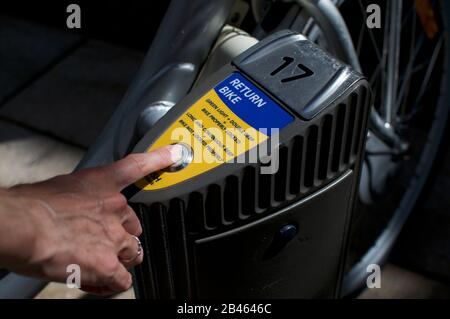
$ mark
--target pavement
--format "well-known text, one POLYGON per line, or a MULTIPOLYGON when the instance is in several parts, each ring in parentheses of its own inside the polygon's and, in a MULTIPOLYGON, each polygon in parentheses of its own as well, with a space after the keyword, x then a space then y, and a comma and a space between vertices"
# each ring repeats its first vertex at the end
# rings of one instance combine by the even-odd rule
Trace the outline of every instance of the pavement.
MULTIPOLYGON (((0 15, 0 187, 8 187, 21 183, 29 183, 47 179, 53 176, 71 172, 94 140, 120 101, 144 56, 143 52, 120 47, 16 19, 0 15)), ((366 290, 358 297, 363 298, 450 298, 450 290, 448 286, 424 276, 396 266, 389 264, 383 270, 382 288, 366 290)), ((51 283, 36 298, 93 298, 77 289, 69 289, 65 285, 51 283)), ((129 291, 114 298, 134 298, 133 292, 129 291)))

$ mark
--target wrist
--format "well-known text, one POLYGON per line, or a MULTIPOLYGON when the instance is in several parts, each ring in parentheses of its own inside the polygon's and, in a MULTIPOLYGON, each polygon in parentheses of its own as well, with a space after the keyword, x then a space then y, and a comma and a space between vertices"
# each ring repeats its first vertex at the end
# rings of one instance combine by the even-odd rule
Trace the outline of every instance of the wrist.
POLYGON ((55 223, 53 210, 42 200, 31 199, 27 199, 23 202, 27 207, 27 217, 29 221, 28 224, 31 229, 26 229, 24 237, 27 241, 32 240, 28 245, 26 253, 24 254, 25 260, 25 264, 29 269, 33 269, 35 271, 34 275, 45 276, 45 267, 53 257, 56 248, 54 244, 57 242, 52 237, 58 232, 55 223))
POLYGON ((0 195, 1 197, 0 212, 1 220, 7 220, 0 227, 0 265, 12 271, 30 275, 39 275, 41 261, 46 258, 43 241, 45 233, 43 225, 49 223, 49 214, 43 206, 38 200, 24 198, 13 190, 3 190, 0 195))

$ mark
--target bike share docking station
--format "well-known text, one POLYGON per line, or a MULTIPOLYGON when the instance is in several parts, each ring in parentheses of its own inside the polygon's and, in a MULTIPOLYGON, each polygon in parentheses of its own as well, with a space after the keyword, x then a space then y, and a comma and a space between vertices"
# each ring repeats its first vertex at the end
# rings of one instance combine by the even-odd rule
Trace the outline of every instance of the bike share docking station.
POLYGON ((184 157, 170 168, 147 177, 126 190, 129 201, 140 217, 143 227, 144 262, 134 270, 137 298, 163 299, 232 298, 330 298, 338 296, 343 271, 349 225, 355 199, 371 101, 370 85, 363 76, 330 55, 301 35, 282 30, 255 45, 205 80, 155 124, 135 147, 134 152, 145 152, 170 144, 182 144, 184 157), (255 155, 270 150, 271 161, 255 155))

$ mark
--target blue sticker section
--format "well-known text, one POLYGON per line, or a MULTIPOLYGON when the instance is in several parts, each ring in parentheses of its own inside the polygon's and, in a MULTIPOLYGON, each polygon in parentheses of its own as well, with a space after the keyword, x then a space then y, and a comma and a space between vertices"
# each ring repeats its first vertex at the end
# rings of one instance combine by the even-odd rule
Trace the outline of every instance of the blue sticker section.
POLYGON ((259 130, 270 137, 271 135, 271 129, 276 128, 281 130, 295 119, 264 93, 238 72, 235 72, 215 87, 215 91, 224 103, 239 117, 254 128, 259 130))

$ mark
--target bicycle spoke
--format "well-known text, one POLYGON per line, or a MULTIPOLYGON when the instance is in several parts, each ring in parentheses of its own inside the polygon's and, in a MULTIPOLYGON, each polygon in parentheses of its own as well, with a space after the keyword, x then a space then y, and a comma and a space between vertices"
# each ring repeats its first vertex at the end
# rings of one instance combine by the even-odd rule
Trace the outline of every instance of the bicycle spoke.
POLYGON ((415 66, 411 72, 412 76, 413 75, 419 72, 423 69, 429 65, 429 61, 425 61, 427 62, 421 63, 415 66))
POLYGON ((366 29, 365 25, 365 21, 364 20, 362 21, 361 30, 358 39, 356 51, 357 51, 357 55, 360 56, 361 52, 362 45, 366 29))
POLYGON ((403 1, 401 0, 397 0, 395 1, 389 1, 389 31, 387 45, 385 45, 383 55, 386 56, 387 68, 385 85, 384 90, 385 94, 383 104, 385 119, 387 123, 392 124, 394 116, 397 95, 398 75, 398 68, 400 53, 401 29, 401 18, 403 1))
POLYGON ((427 90, 427 85, 429 85, 429 83, 431 76, 436 64, 437 59, 441 50, 444 40, 444 36, 441 36, 438 41, 431 58, 430 63, 425 74, 425 76, 417 97, 415 106, 416 105, 417 105, 427 90))
POLYGON ((382 70, 381 61, 380 61, 372 74, 369 80, 370 85, 373 86, 375 85, 376 80, 380 79, 379 78, 380 73, 382 73, 382 70))
POLYGON ((401 88, 399 92, 398 97, 396 108, 396 114, 400 108, 405 96, 407 96, 407 93, 409 89, 410 83, 413 73, 413 68, 415 60, 423 45, 425 39, 424 35, 422 35, 419 40, 417 46, 413 49, 411 51, 410 59, 408 62, 407 68, 404 76, 403 77, 404 79, 402 83, 401 88), (408 84, 408 88, 406 87, 408 84))
MULTIPOLYGON (((411 9, 409 10, 408 17, 405 21, 405 24, 412 12, 413 12, 413 18, 411 30, 411 42, 409 50, 410 53, 408 62, 402 82, 400 91, 399 91, 396 105, 395 109, 395 114, 398 114, 398 111, 401 106, 403 101, 405 101, 404 105, 406 104, 406 100, 404 97, 408 95, 411 84, 412 72, 414 64, 417 54, 419 51, 416 46, 416 34, 417 16, 415 13, 415 4, 413 4, 411 9)), ((402 28, 406 26, 403 24, 402 28)), ((421 45, 418 46, 420 49, 421 45)))
POLYGON ((415 19, 416 17, 415 6, 414 2, 411 7, 412 7, 408 12, 407 16, 406 14, 402 21, 402 30, 405 27, 408 21, 411 16, 415 19))
MULTIPOLYGON (((371 29, 368 29, 367 32, 369 35, 370 39, 372 43, 373 48, 379 60, 383 59, 382 58, 382 55, 374 35, 371 29)), ((364 7, 361 1, 358 1, 361 12, 363 15, 364 18, 366 16, 366 12, 364 7)), ((365 25, 365 23, 362 28, 363 30, 367 29, 365 25)), ((362 20, 365 21, 365 19, 362 20)))

